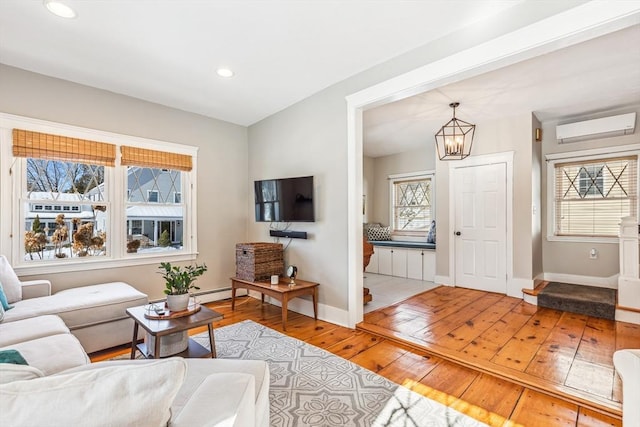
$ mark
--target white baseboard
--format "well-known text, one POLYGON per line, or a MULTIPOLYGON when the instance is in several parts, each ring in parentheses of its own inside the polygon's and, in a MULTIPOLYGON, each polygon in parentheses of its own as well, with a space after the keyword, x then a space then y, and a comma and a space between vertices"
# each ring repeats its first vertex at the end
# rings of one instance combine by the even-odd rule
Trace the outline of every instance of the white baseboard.
POLYGON ((448 276, 440 276, 436 275, 435 277, 434 275, 434 283, 447 286, 454 286, 450 277, 448 276))
POLYGON ((523 294, 522 289, 534 289, 534 281, 531 279, 515 278, 515 277, 508 280, 507 285, 507 295, 512 297, 519 298, 523 298, 523 294))
POLYGON ((615 315, 615 320, 630 323, 636 324, 640 325, 640 312, 629 311, 622 309, 616 308, 615 315))
MULTIPOLYGON (((318 319, 332 323, 344 327, 348 327, 348 311, 339 309, 324 304, 318 303, 318 319)), ((313 303, 311 299, 301 298, 296 298, 288 301, 288 309, 297 313, 305 315, 314 318, 313 303)), ((265 296, 265 300, 274 305, 280 307, 282 306, 281 302, 268 296, 265 296)), ((262 298, 260 292, 250 291, 249 296, 258 299, 262 298)))
POLYGON ((600 277, 576 275, 553 273, 544 273, 544 280, 551 281, 574 284, 614 289, 618 289, 618 274, 608 277, 600 277))

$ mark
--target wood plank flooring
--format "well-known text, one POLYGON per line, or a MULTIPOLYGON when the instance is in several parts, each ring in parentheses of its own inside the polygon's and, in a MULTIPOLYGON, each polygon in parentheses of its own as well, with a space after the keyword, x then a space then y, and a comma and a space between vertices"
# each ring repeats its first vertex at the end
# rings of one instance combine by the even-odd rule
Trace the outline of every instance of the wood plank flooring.
MULTIPOLYGON (((492 426, 578 426, 582 427, 621 426, 619 416, 612 416, 591 410, 583 405, 560 399, 469 366, 442 358, 420 349, 413 342, 409 345, 399 343, 396 336, 390 339, 361 330, 353 330, 298 314, 290 311, 287 331, 281 331, 281 308, 249 297, 242 297, 236 302, 236 311, 231 311, 229 300, 206 304, 211 308, 223 314, 225 318, 213 325, 218 327, 249 319, 334 353, 432 399, 437 400, 492 426)), ((456 315, 456 323, 449 319, 450 326, 461 338, 465 329, 473 330, 468 335, 484 336, 482 341, 486 347, 505 345, 528 321, 525 316, 532 316, 536 311, 517 303, 497 301, 493 306, 485 301, 480 303, 484 310, 469 311, 468 319, 456 315), (502 320, 493 327, 486 324, 487 310, 503 313, 502 320)), ((446 320, 445 312, 452 316, 459 311, 470 309, 474 302, 474 297, 458 298, 457 290, 448 295, 440 289, 438 296, 458 309, 449 309, 427 297, 423 308, 421 300, 409 299, 400 306, 387 308, 384 313, 371 313, 390 327, 404 325, 402 330, 427 335, 425 328, 435 319, 446 320), (425 307, 432 307, 432 314, 421 315, 425 307)), ((90 355, 93 362, 104 360, 130 352, 128 345, 90 355)), ((585 360, 607 360, 599 348, 590 341, 581 353, 585 360)), ((636 342, 638 330, 622 326, 621 341, 627 344, 636 342)), ((205 327, 190 331, 195 334, 206 331, 205 327)), ((598 321, 593 320, 592 327, 602 329, 598 321)), ((479 347, 469 343, 461 349, 479 347)), ((618 328, 609 324, 608 332, 618 328)), ((589 331, 597 338, 598 332, 589 331)))
MULTIPOLYGON (((529 400, 530 392, 543 393, 563 400, 568 404, 618 417, 621 413, 621 382, 614 369, 612 360, 613 352, 622 348, 640 348, 640 326, 533 306, 515 298, 463 288, 439 287, 383 309, 367 314, 358 328, 396 341, 510 383, 529 388, 520 398, 520 402, 529 400)), ((583 411, 582 419, 593 418, 592 412, 583 411)))

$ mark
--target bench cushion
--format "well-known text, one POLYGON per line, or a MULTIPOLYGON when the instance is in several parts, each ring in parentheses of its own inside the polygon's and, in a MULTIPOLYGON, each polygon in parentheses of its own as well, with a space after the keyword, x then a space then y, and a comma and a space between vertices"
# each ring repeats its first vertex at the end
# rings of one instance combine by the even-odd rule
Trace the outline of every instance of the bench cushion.
POLYGON ((126 308, 147 304, 147 296, 124 282, 113 282, 110 283, 79 287, 60 291, 50 296, 28 299, 16 303, 14 308, 5 313, 5 322, 18 320, 41 315, 54 314, 58 315, 71 330, 110 321, 127 318, 126 308))

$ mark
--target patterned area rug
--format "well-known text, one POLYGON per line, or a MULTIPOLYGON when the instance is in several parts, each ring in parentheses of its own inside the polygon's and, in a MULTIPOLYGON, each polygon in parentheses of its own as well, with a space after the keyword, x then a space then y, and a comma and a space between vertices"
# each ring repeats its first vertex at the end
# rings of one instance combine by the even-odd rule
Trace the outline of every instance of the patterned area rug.
MULTIPOLYGON (((484 426, 477 421, 439 403, 421 396, 351 362, 326 351, 252 321, 246 321, 215 329, 217 358, 266 360, 271 372, 270 395, 271 427, 336 426, 401 426, 405 427, 438 426, 484 426)), ((209 348, 207 332, 193 337, 200 344, 209 348)))

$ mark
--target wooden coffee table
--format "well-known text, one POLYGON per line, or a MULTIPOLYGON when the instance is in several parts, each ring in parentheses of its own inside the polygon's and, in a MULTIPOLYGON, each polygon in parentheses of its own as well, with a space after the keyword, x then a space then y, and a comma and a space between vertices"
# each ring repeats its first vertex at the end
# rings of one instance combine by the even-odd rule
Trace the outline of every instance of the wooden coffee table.
POLYGON ((161 337, 175 333, 187 331, 190 329, 206 325, 208 328, 209 340, 211 351, 210 351, 189 337, 187 350, 170 356, 177 356, 193 358, 209 357, 216 358, 215 341, 212 323, 222 319, 223 315, 204 306, 201 306, 199 311, 183 317, 168 319, 149 319, 145 317, 146 309, 147 305, 129 308, 125 311, 134 321, 134 326, 131 350, 131 359, 135 358, 136 349, 140 351, 145 358, 159 358, 160 354, 160 349, 161 337), (139 326, 142 326, 145 331, 155 338, 155 343, 153 355, 150 354, 145 343, 137 343, 138 331, 139 326))
POLYGON ((293 298, 305 295, 311 295, 313 300, 314 317, 317 321, 317 291, 319 284, 314 282, 310 282, 296 279, 294 287, 289 285, 289 279, 283 279, 281 278, 278 285, 271 285, 270 282, 261 282, 245 280, 234 277, 231 278, 232 286, 232 310, 235 310, 235 298, 237 289, 242 288, 259 292, 262 294, 262 302, 264 303, 265 294, 278 300, 282 303, 282 329, 286 331, 286 327, 288 308, 288 301, 293 298))

